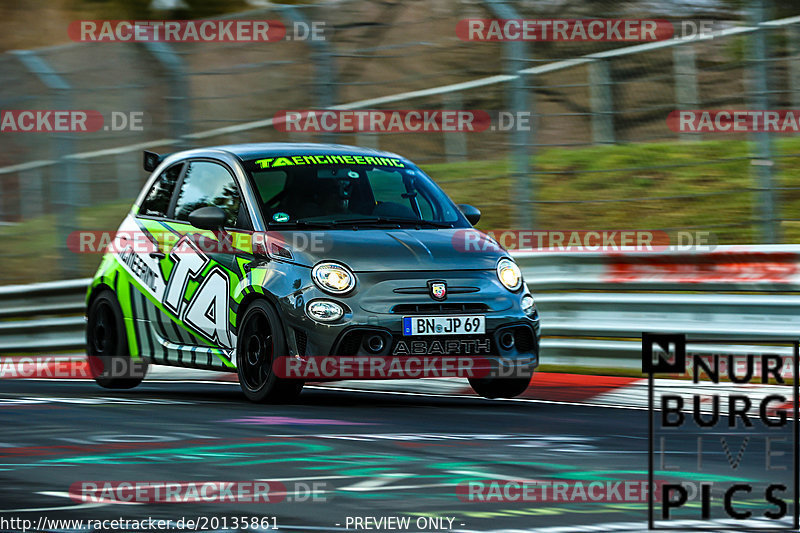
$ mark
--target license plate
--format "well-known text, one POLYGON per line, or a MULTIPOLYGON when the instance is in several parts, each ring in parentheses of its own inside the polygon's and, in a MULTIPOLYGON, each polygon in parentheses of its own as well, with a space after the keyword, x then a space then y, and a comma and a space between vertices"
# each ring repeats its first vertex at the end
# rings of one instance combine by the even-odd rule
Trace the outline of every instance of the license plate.
POLYGON ((428 335, 450 335, 481 334, 485 334, 485 317, 482 315, 466 315, 462 316, 423 316, 403 317, 403 336, 428 335))

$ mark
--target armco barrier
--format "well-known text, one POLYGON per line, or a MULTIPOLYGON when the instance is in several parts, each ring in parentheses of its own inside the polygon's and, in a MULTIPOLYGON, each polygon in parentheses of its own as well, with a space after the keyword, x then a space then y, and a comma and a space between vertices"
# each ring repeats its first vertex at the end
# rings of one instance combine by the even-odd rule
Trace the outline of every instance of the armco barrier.
MULTIPOLYGON (((520 252, 512 254, 519 264, 539 308, 543 326, 542 363, 615 367, 638 367, 641 332, 684 332, 695 338, 726 338, 732 341, 745 338, 787 340, 800 338, 800 246, 779 245, 775 246, 722 246, 710 252, 658 251, 654 252, 520 252)), ((75 280, 0 288, 0 353, 71 351, 84 351, 83 297, 88 279, 75 280)), ((748 352, 747 346, 727 347, 726 352, 748 352)), ((723 347, 710 345, 703 350, 718 351, 723 347)))
POLYGON ((31 353, 39 353, 61 351, 84 351, 85 340, 84 327, 84 297, 90 279, 72 280, 0 287, 0 354, 24 352, 31 353))

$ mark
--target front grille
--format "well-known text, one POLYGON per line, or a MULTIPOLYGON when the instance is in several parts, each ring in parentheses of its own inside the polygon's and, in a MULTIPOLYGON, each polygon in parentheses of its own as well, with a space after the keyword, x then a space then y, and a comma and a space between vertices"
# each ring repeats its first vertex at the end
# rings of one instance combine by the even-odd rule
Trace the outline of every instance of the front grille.
POLYGON ((489 307, 485 304, 481 303, 448 303, 401 304, 395 305, 392 309, 392 313, 409 315, 418 314, 449 314, 472 313, 485 313, 489 311, 489 307))
MULTIPOLYGON (((393 289, 393 292, 400 294, 423 294, 427 295, 430 294, 430 287, 402 287, 393 289)), ((481 290, 477 287, 461 286, 447 286, 447 294, 462 294, 478 292, 481 290)))
POLYGON ((335 355, 343 355, 352 356, 357 354, 361 346, 363 336, 366 334, 364 330, 353 330, 344 334, 336 350, 335 355))

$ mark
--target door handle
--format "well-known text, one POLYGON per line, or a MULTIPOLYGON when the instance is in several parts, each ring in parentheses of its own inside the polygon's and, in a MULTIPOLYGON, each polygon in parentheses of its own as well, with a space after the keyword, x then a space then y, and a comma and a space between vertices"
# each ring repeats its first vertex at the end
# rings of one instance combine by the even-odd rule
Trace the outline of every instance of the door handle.
POLYGON ((150 252, 149 256, 152 258, 160 260, 164 259, 166 256, 165 252, 159 251, 152 251, 154 252, 150 252))

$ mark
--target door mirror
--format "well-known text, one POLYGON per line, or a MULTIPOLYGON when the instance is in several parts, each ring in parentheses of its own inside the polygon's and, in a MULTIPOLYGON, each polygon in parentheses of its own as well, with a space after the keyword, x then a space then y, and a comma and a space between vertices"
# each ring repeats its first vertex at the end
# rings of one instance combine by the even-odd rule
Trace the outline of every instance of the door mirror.
POLYGON ((163 160, 164 160, 165 156, 156 153, 151 151, 145 150, 143 153, 143 167, 145 171, 150 172, 154 171, 163 160))
POLYGON ((477 224, 481 217, 481 213, 479 209, 473 206, 466 204, 458 204, 457 206, 462 213, 469 222, 473 225, 477 224))
POLYGON ((216 206, 206 206, 194 210, 187 217, 190 224, 196 228, 214 231, 222 230, 225 225, 227 217, 223 210, 216 206))

